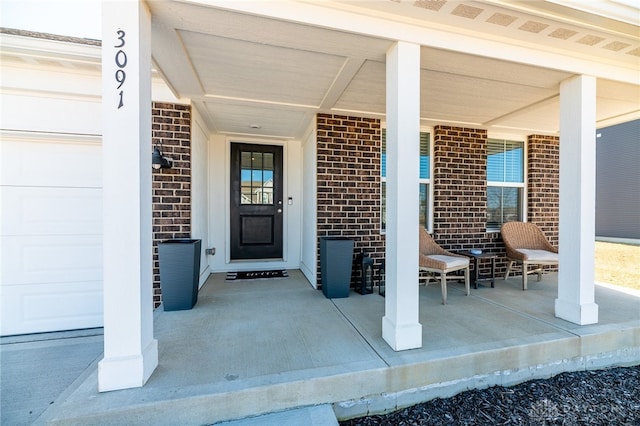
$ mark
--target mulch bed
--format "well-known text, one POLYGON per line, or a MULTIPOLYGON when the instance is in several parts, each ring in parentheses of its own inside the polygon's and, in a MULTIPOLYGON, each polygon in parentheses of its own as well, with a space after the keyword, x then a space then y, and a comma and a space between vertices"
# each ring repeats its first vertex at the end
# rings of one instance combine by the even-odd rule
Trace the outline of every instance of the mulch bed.
POLYGON ((340 422, 340 426, 405 425, 607 425, 640 425, 640 366, 599 370, 563 373, 548 379, 530 381, 511 387, 495 386, 487 389, 465 391, 453 397, 444 399, 436 399, 384 415, 374 415, 340 422))

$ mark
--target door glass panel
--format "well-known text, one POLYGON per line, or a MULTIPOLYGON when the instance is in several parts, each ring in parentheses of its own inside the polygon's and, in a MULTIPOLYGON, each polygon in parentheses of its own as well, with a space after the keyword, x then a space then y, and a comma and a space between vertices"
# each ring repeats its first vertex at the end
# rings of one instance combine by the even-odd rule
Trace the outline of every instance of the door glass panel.
POLYGON ((273 183, 274 155, 271 153, 244 151, 241 154, 241 204, 266 204, 273 205, 273 183))

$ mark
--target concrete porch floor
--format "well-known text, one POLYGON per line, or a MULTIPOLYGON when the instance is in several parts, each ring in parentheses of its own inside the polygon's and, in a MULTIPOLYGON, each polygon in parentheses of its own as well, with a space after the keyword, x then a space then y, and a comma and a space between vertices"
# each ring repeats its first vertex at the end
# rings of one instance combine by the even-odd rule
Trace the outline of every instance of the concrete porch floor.
POLYGON ((465 297, 462 284, 450 283, 448 305, 442 305, 439 285, 420 286, 420 321, 423 327, 423 348, 395 353, 381 337, 381 320, 384 313, 384 299, 376 293, 364 296, 352 292, 348 298, 330 300, 311 287, 300 271, 292 270, 288 279, 225 282, 224 274, 213 274, 200 291, 198 301, 193 310, 155 313, 155 335, 159 344, 159 365, 144 388, 98 393, 96 363, 66 392, 64 400, 50 407, 38 422, 65 424, 209 424, 302 407, 331 404, 339 419, 395 409, 437 397, 447 397, 467 389, 516 384, 529 379, 549 377, 559 372, 640 364, 640 298, 603 287, 596 286, 596 302, 599 306, 599 325, 579 326, 554 317, 554 303, 557 293, 557 274, 544 275, 541 283, 531 279, 528 292, 522 292, 520 277, 496 281, 496 288, 482 286, 465 297))

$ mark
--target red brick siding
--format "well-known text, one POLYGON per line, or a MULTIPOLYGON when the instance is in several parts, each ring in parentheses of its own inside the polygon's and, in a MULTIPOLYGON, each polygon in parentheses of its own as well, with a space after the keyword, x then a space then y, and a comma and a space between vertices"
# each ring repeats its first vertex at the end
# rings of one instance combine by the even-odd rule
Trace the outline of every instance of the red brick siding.
MULTIPOLYGON (((487 135, 485 130, 437 126, 434 130, 434 239, 446 249, 455 250, 477 247, 498 255, 496 270, 497 275, 504 273, 506 266, 504 245, 498 232, 486 233, 486 157, 487 135)), ((527 139, 528 221, 537 224, 555 246, 558 240, 559 208, 559 141, 557 137, 533 135, 527 139)), ((482 273, 488 273, 488 263, 480 268, 482 273)))
MULTIPOLYGON (((433 172, 434 190, 434 219, 433 234, 434 240, 444 248, 451 251, 466 250, 473 248, 479 248, 503 256, 504 248, 498 233, 486 233, 486 210, 487 206, 486 189, 487 130, 444 126, 435 126, 434 131, 434 168, 433 172)), ((489 262, 481 262, 481 273, 489 273, 489 262)), ((505 266, 499 260, 496 267, 505 266)))
MULTIPOLYGON (((379 121, 345 116, 319 115, 317 132, 318 176, 318 236, 345 236, 355 239, 356 254, 364 249, 379 263, 384 257, 384 236, 380 232, 380 158, 381 150, 379 121)), ((504 272, 506 265, 504 247, 499 232, 486 232, 486 162, 487 130, 444 126, 435 126, 433 134, 434 154, 433 185, 434 189, 433 216, 434 239, 446 249, 454 251, 473 248, 480 248, 498 255, 496 270, 498 276, 504 272)), ((528 220, 539 225, 553 244, 557 244, 558 230, 559 145, 557 137, 532 135, 528 139, 527 177, 528 181, 528 220)), ((483 262, 481 268, 483 274, 489 273, 489 262, 483 262)), ((359 271, 354 271, 354 280, 359 278, 359 271)))
POLYGON ((486 237, 486 149, 487 135, 485 130, 439 126, 434 128, 434 169, 433 173, 434 187, 434 238, 445 248, 455 250, 466 249, 483 244, 486 237))
POLYGON ((530 135, 528 139, 527 177, 528 181, 528 220, 540 227, 545 235, 554 246, 558 247, 559 217, 559 138, 554 136, 530 135))
MULTIPOLYGON (((384 236, 380 234, 381 220, 381 134, 380 121, 376 119, 336 115, 318 114, 317 119, 317 230, 318 238, 325 236, 339 236, 353 238, 355 255, 365 250, 372 258, 384 258, 384 236)), ((317 258, 318 284, 321 284, 318 240, 317 245, 317 258)), ((359 279, 359 271, 355 271, 351 284, 359 279)))
MULTIPOLYGON (((153 275, 154 307, 158 307, 161 302, 161 294, 157 248, 158 242, 168 239, 181 238, 189 238, 191 234, 191 107, 187 105, 154 102, 152 106, 152 141, 153 147, 158 146, 164 155, 174 160, 172 169, 153 169, 152 173, 153 257, 153 275)), ((151 167, 151 157, 148 163, 151 167)))
MULTIPOLYGON (((477 247, 498 255, 497 274, 503 273, 506 267, 506 261, 503 244, 499 233, 486 233, 486 157, 487 135, 485 130, 437 126, 434 130, 434 239, 446 249, 455 250, 477 247)), ((527 139, 528 221, 537 224, 555 246, 558 239, 559 175, 559 141, 557 137, 533 135, 527 139)), ((482 266, 481 272, 488 272, 488 266, 482 266)))

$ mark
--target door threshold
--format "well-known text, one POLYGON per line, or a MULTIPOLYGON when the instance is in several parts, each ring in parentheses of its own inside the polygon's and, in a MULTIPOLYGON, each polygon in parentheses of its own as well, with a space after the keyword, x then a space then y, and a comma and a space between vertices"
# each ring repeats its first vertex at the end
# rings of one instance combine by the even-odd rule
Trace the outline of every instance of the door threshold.
POLYGON ((284 258, 268 258, 266 259, 241 259, 231 260, 230 259, 229 264, 237 264, 247 263, 268 262, 284 262, 284 258))

